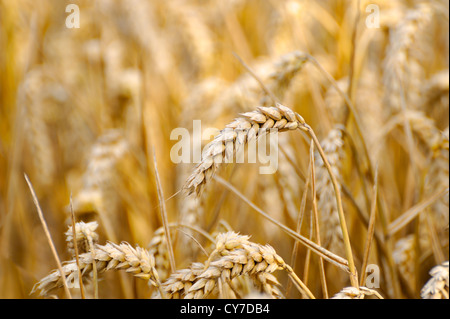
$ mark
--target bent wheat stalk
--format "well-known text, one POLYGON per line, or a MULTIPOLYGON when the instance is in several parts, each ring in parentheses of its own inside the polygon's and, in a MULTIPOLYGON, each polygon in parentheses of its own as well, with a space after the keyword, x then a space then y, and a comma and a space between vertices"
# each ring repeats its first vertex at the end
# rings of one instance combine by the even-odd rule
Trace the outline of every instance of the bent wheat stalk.
POLYGON ((202 159, 185 183, 184 188, 189 195, 195 192, 199 196, 202 192, 205 186, 211 179, 219 166, 223 163, 231 163, 234 155, 242 151, 245 145, 265 134, 270 129, 275 129, 281 132, 290 130, 294 130, 302 126, 305 122, 301 116, 282 104, 277 103, 275 107, 258 107, 255 111, 243 113, 218 134, 211 143, 208 144, 202 154, 202 159))
POLYGON ((289 108, 279 103, 272 107, 258 107, 255 111, 243 113, 217 135, 212 142, 208 144, 202 154, 202 159, 185 183, 184 188, 189 195, 195 192, 199 196, 205 186, 211 179, 218 168, 223 162, 230 163, 235 154, 243 150, 244 146, 251 141, 267 133, 267 129, 275 129, 280 132, 290 130, 294 130, 298 128, 305 132, 311 137, 321 156, 328 172, 334 189, 339 217, 348 265, 350 272, 350 279, 352 286, 358 287, 357 271, 354 264, 351 246, 345 219, 339 185, 317 137, 312 129, 299 114, 293 111, 289 108))
POLYGON ((314 242, 303 236, 279 222, 274 219, 268 214, 261 209, 248 199, 233 186, 222 178, 215 176, 214 179, 229 189, 262 216, 272 223, 276 225, 289 235, 296 240, 300 242, 305 246, 325 259, 329 262, 333 264, 347 272, 350 272, 347 260, 318 245, 314 242))

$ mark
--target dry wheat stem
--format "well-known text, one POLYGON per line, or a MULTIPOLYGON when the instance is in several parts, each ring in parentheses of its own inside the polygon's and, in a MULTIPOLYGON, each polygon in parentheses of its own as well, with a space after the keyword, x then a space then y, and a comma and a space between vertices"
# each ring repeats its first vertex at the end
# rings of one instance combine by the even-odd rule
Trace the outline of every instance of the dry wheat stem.
POLYGON ((201 194, 203 188, 208 181, 213 177, 216 170, 224 160, 226 162, 231 162, 234 154, 242 150, 245 144, 254 139, 258 139, 261 135, 266 134, 266 131, 273 128, 281 131, 297 129, 298 128, 307 133, 311 137, 319 152, 330 176, 334 189, 343 237, 346 255, 350 272, 350 279, 353 286, 358 287, 357 273, 354 264, 350 241, 344 215, 339 187, 335 177, 318 140, 313 130, 304 120, 301 116, 282 104, 276 103, 276 107, 258 107, 255 111, 244 113, 216 136, 212 142, 208 144, 202 155, 202 159, 186 182, 184 188, 189 195, 195 192, 197 196, 201 194))
POLYGON ((157 165, 155 150, 153 149, 154 168, 155 172, 155 178, 157 189, 160 206, 161 216, 162 221, 164 229, 164 234, 166 237, 166 241, 168 248, 169 260, 172 273, 176 271, 176 267, 174 254, 173 249, 172 242, 169 229, 167 213, 165 203, 164 197, 160 180, 157 165))
POLYGON ((81 221, 75 224, 75 237, 73 231, 72 226, 69 226, 67 231, 65 233, 66 237, 67 247, 69 251, 73 255, 75 255, 73 239, 74 240, 75 238, 75 242, 78 249, 78 254, 89 252, 91 249, 89 243, 89 237, 95 244, 98 240, 98 234, 94 232, 98 226, 98 222, 93 222, 85 223, 81 221))
POLYGON ((375 227, 375 221, 377 204, 378 188, 378 166, 376 166, 375 171, 375 182, 373 188, 373 193, 372 204, 370 212, 370 217, 368 226, 367 237, 365 245, 364 254, 363 260, 361 268, 361 272, 360 285, 364 286, 366 275, 366 267, 368 262, 371 245, 374 233, 375 227))
MULTIPOLYGON (((303 220, 305 210, 308 191, 310 180, 310 176, 311 165, 309 165, 308 172, 305 183, 304 190, 300 204, 300 210, 297 219, 296 232, 300 234, 300 232, 303 220)), ((299 241, 295 241, 292 251, 291 256, 291 264, 294 269, 296 266, 297 255, 299 243, 299 241)), ((288 296, 290 291, 291 285, 287 285, 289 286, 286 289, 286 296, 288 296)), ((311 148, 312 148, 314 144, 312 141, 311 144, 311 148)), ((308 250, 308 255, 310 251, 311 250, 308 250)), ((317 244, 320 246, 320 243, 317 244)), ((307 271, 305 271, 306 275, 307 271)))
POLYGON ((350 242, 348 231, 346 224, 345 217, 342 204, 342 200, 340 192, 340 188, 337 181, 335 176, 322 148, 313 130, 308 126, 310 125, 305 124, 307 131, 313 140, 321 156, 325 166, 327 169, 329 174, 335 191, 337 206, 343 238, 345 249, 346 255, 348 262, 350 273, 350 280, 353 287, 358 287, 357 273, 353 259, 353 255, 350 242))
MULTIPOLYGON (((382 228, 382 233, 375 231, 375 237, 378 244, 377 248, 381 250, 387 261, 391 278, 393 278, 392 282, 394 294, 398 296, 400 291, 400 289, 396 267, 392 255, 392 247, 388 244, 386 245, 387 224, 386 209, 380 193, 378 193, 377 200, 377 207, 382 228)), ((366 216, 345 184, 342 184, 342 190, 345 196, 348 198, 366 227, 368 230, 370 216, 366 216)), ((356 156, 356 151, 353 140, 346 130, 342 130, 345 134, 353 151, 352 154, 356 156)), ((364 196, 369 210, 370 208, 369 200, 366 187, 362 187, 364 196)), ((360 169, 359 165, 356 165, 359 176, 363 184, 364 184, 365 179, 360 169)))
POLYGON ((396 219, 388 225, 387 236, 390 237, 392 236, 413 220, 423 211, 429 206, 436 202, 440 198, 445 195, 449 192, 449 188, 445 188, 426 199, 417 204, 409 209, 396 219))
MULTIPOLYGON (((98 226, 97 222, 90 222, 88 223, 80 222, 68 227, 70 228, 65 232, 68 249, 69 251, 73 252, 72 255, 75 255, 75 259, 77 262, 78 271, 81 272, 79 265, 79 254, 90 252, 93 256, 94 261, 95 257, 94 245, 98 240, 98 235, 95 230, 98 226), (78 252, 74 251, 74 247, 73 246, 77 247, 78 252)), ((94 299, 98 299, 98 288, 97 271, 95 263, 93 265, 94 299)), ((82 294, 84 293, 83 290, 82 277, 78 272, 78 277, 80 282, 80 286, 82 294)), ((73 215, 73 220, 75 218, 73 215)))
POLYGON ((72 232, 73 240, 74 252, 76 260, 77 270, 79 281, 80 290, 81 298, 85 300, 85 293, 84 286, 82 281, 80 265, 79 256, 78 246, 77 241, 75 221, 75 216, 73 208, 72 194, 71 192, 70 199, 70 206, 72 225, 72 232))
MULTIPOLYGON (((320 238, 319 214, 317 206, 316 193, 315 169, 314 152, 314 146, 312 142, 311 144, 310 160, 311 164, 311 180, 312 200, 313 212, 314 216, 315 230, 317 241, 317 243, 320 247, 321 243, 320 238)), ((321 282, 323 295, 324 299, 328 299, 328 292, 324 264, 323 259, 320 255, 319 258, 320 278, 321 282)))
MULTIPOLYGON (((36 195, 32 185, 27 175, 24 172, 24 176, 29 188, 35 205, 42 225, 48 241, 50 247, 53 255, 57 264, 59 273, 61 277, 65 278, 65 277, 62 266, 52 239, 47 225, 41 209, 36 195)), ((69 299, 72 299, 70 292, 66 283, 64 279, 63 283, 64 285, 64 289, 66 294, 69 299)))
POLYGON ((277 221, 261 209, 248 199, 232 185, 220 177, 215 175, 214 179, 223 185, 230 190, 239 197, 257 212, 272 223, 276 225, 293 238, 299 241, 304 245, 331 263, 337 266, 347 272, 350 272, 348 266, 348 261, 311 241, 305 237, 301 235, 277 221))
MULTIPOLYGON (((97 263, 93 261, 92 266, 94 289, 94 299, 98 299, 99 295, 98 294, 98 274, 97 263)), ((92 255, 92 260, 96 260, 96 254, 92 236, 87 236, 89 246, 91 255, 92 255)))
POLYGON ((308 288, 296 274, 290 266, 286 264, 284 264, 283 267, 288 273, 290 277, 299 290, 299 291, 304 293, 311 299, 315 299, 314 295, 311 292, 308 288))
POLYGON ((444 262, 445 260, 445 256, 443 251, 442 250, 436 230, 432 221, 432 217, 430 213, 426 213, 425 216, 426 225, 429 235, 432 249, 436 262, 440 264, 444 262))
POLYGON ((361 143, 363 147, 364 156, 366 157, 368 167, 368 171, 373 180, 373 174, 371 160, 365 140, 361 127, 362 127, 362 122, 353 104, 349 98, 339 87, 336 81, 322 66, 314 57, 308 54, 307 57, 319 71, 323 74, 336 90, 344 101, 353 116, 356 125, 355 126, 358 135, 360 139, 361 143))
MULTIPOLYGON (((356 4, 356 14, 352 32, 351 41, 351 53, 349 67, 348 83, 348 87, 347 94, 349 98, 349 100, 352 100, 353 92, 354 75, 355 69, 356 44, 357 33, 358 29, 358 24, 360 17, 360 0, 358 0, 356 4)), ((347 124, 348 114, 349 114, 348 109, 346 109, 346 113, 344 119, 344 123, 347 124)))
POLYGON ((186 228, 194 231, 202 235, 206 238, 213 243, 215 242, 214 238, 212 236, 202 229, 198 227, 191 225, 179 223, 170 223, 169 226, 171 228, 186 228))
POLYGON ((291 130, 298 128, 306 132, 310 135, 319 151, 330 176, 335 192, 338 210, 350 272, 352 285, 358 287, 356 271, 354 265, 350 242, 344 216, 339 188, 335 177, 317 138, 313 130, 304 120, 301 116, 282 104, 277 103, 275 107, 258 107, 256 111, 244 113, 238 118, 224 129, 206 148, 202 155, 202 161, 187 180, 184 187, 188 194, 196 193, 198 196, 207 182, 213 177, 216 170, 223 161, 230 162, 235 153, 242 149, 245 144, 252 139, 256 139, 263 134, 269 129, 274 128, 280 131, 291 130))

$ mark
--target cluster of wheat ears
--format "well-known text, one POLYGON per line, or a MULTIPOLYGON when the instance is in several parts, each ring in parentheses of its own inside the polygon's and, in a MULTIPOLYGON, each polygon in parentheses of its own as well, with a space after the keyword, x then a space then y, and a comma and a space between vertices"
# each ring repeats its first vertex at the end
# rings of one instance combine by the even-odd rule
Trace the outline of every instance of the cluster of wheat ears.
POLYGON ((0 1, 0 246, 0 298, 150 298, 154 299, 251 298, 342 299, 449 298, 449 95, 448 1, 395 0, 355 1, 245 0, 224 1, 172 0, 118 0, 78 1, 81 25, 73 30, 64 25, 66 3, 57 0, 0 1), (209 140, 204 138, 200 163, 174 163, 171 159, 173 148, 172 130, 181 127, 193 132, 193 120, 201 120, 202 128, 217 127, 217 132, 209 140), (255 141, 277 133, 278 166, 275 174, 260 174, 257 163, 235 161, 255 141))

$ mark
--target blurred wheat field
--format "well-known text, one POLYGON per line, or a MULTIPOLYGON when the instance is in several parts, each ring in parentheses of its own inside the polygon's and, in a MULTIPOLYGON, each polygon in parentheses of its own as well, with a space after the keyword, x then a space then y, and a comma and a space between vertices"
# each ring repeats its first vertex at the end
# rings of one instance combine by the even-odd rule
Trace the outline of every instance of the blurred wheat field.
POLYGON ((402 298, 449 298, 448 260, 449 250, 449 1, 251 0, 130 0, 62 1, 0 0, 0 298, 69 298, 104 298, 402 298), (202 128, 225 129, 209 140, 223 148, 212 156, 225 154, 226 141, 236 144, 251 137, 239 135, 237 128, 279 127, 286 131, 279 134, 278 170, 273 174, 259 174, 260 163, 204 164, 207 154, 198 168, 195 163, 174 163, 170 158, 177 141, 170 137, 176 127, 194 131, 194 120, 200 120, 202 128), (66 290, 24 175, 31 181, 66 277, 66 290), (68 28, 66 6, 72 3, 79 7, 80 28, 68 28), (76 219, 75 247, 71 211, 76 219), (354 262, 355 277, 348 276, 354 262))

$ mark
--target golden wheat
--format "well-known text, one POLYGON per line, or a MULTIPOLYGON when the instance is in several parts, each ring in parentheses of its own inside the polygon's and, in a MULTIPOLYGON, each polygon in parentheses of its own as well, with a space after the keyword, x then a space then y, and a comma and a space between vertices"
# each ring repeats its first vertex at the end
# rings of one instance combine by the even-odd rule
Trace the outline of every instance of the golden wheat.
POLYGON ((246 144, 257 139, 271 129, 276 129, 280 131, 295 130, 305 123, 302 117, 284 105, 278 104, 273 107, 258 107, 256 111, 243 113, 216 136, 212 142, 208 144, 202 154, 202 160, 191 175, 186 181, 185 188, 188 194, 197 193, 195 194, 200 195, 205 185, 212 177, 219 166, 223 163, 231 163, 235 154, 243 150, 246 144))
POLYGON ((430 270, 430 274, 432 277, 424 286, 421 291, 421 295, 423 299, 449 299, 449 262, 447 261, 442 264, 443 265, 438 265, 434 267, 430 270))
POLYGON ((427 298, 448 298, 449 150, 448 144, 449 92, 449 1, 395 0, 360 1, 152 0, 76 1, 81 16, 79 29, 67 27, 72 17, 63 1, 47 0, 0 1, 0 217, 0 298, 8 298, 315 298, 427 298), (277 171, 271 175, 259 174, 244 156, 275 128, 286 133, 278 135, 279 158, 277 171), (174 128, 182 128, 191 133, 190 144, 204 148, 200 163, 172 163, 174 128), (364 288, 365 265, 378 265, 379 288, 364 288), (194 140, 196 119, 201 121, 202 142, 194 140), (222 129, 215 138, 206 138, 208 128, 222 129), (33 187, 32 196, 22 176, 33 187), (138 282, 129 272, 147 280, 138 282), (145 249, 134 246, 148 243, 145 249))
MULTIPOLYGON (((129 244, 124 242, 119 245, 112 243, 108 243, 105 245, 95 245, 95 256, 90 252, 79 255, 80 269, 84 280, 88 280, 92 274, 94 263, 98 272, 101 273, 110 270, 124 270, 128 273, 130 273, 139 278, 146 280, 152 285, 156 287, 160 286, 158 274, 155 267, 156 266, 154 257, 148 253, 145 249, 138 247, 134 248, 129 244)), ((50 274, 39 281, 32 289, 31 294, 39 291, 41 296, 45 296, 53 289, 62 287, 62 277, 57 269, 50 274)), ((79 288, 77 268, 76 260, 72 260, 65 263, 63 266, 64 275, 69 288, 79 288)))

